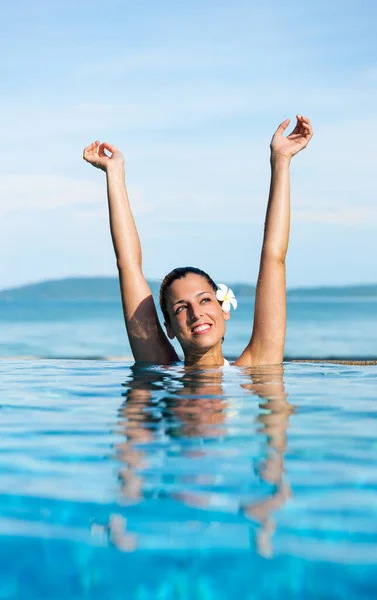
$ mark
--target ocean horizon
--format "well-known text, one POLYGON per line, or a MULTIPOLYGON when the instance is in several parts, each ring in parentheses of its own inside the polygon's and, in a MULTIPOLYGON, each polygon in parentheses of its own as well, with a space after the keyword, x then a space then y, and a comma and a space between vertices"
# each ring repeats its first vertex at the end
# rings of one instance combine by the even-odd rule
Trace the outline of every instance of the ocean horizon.
MULTIPOLYGON (((44 281, 0 291, 0 356, 4 358, 17 357, 95 359, 112 359, 133 360, 124 325, 117 277, 79 277, 44 281)), ((284 359, 375 360, 377 356, 377 285, 352 285, 337 287, 294 288, 287 291, 287 335, 284 359)), ((224 355, 231 360, 238 357, 248 342, 252 328, 254 301, 254 287, 244 283, 233 283, 232 287, 238 299, 238 309, 234 311, 228 324, 224 344, 224 355)), ((159 281, 150 281, 152 292, 158 305, 159 281)))
MULTIPOLYGON (((43 299, 56 298, 62 299, 97 298, 112 298, 117 299, 119 295, 119 282, 117 276, 74 276, 70 277, 61 277, 17 284, 0 288, 0 300, 15 300, 33 298, 43 299)), ((377 296, 377 283, 349 283, 351 284, 337 285, 293 286, 287 288, 287 296, 313 294, 317 296, 322 294, 340 296, 377 296)), ((255 285, 245 282, 233 281, 228 284, 239 297, 252 297, 255 292, 255 285)), ((154 295, 158 292, 162 280, 154 278, 147 278, 148 283, 154 295)))

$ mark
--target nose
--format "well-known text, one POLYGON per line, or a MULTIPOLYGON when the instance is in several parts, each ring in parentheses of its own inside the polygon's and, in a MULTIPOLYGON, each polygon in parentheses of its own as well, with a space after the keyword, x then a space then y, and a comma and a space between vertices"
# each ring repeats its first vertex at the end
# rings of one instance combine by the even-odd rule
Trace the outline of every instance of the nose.
POLYGON ((194 322, 198 320, 199 320, 202 315, 201 307, 200 304, 194 303, 196 304, 192 304, 189 306, 188 315, 190 323, 194 322))

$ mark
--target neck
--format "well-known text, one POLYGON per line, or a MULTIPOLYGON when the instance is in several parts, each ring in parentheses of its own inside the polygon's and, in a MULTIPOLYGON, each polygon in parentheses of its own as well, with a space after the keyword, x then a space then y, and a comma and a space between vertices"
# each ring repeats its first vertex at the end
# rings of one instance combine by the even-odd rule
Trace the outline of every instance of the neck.
POLYGON ((192 366, 194 365, 199 367, 216 366, 223 366, 224 362, 221 345, 215 347, 208 350, 201 354, 193 354, 190 352, 185 353, 185 366, 192 366))

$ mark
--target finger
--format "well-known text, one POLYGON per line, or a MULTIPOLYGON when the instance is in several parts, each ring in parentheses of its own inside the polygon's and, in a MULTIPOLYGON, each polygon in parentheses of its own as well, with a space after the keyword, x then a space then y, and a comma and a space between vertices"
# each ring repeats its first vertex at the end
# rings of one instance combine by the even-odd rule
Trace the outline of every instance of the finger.
POLYGON ((102 142, 99 147, 98 149, 98 153, 100 157, 105 158, 111 158, 114 153, 118 152, 117 148, 113 145, 106 142, 102 142))
POLYGON ((308 117, 302 116, 300 114, 300 118, 301 126, 308 128, 311 130, 312 130, 312 128, 310 120, 308 117))
POLYGON ((98 156, 104 158, 102 157, 107 157, 107 156, 104 149, 104 143, 100 143, 97 148, 97 152, 98 156))
POLYGON ((94 141, 96 142, 92 142, 90 145, 85 148, 83 152, 86 153, 90 152, 91 151, 97 147, 100 142, 98 141, 94 141))
POLYGON ((302 119, 301 115, 297 114, 296 117, 296 123, 295 127, 291 133, 292 134, 300 134, 301 132, 302 119))
POLYGON ((303 134, 307 136, 309 135, 313 135, 312 127, 310 123, 307 123, 303 122, 302 124, 303 134))
POLYGON ((112 153, 112 154, 118 151, 118 149, 113 145, 109 143, 105 142, 103 142, 102 145, 105 149, 112 153))
POLYGON ((308 131, 310 130, 311 132, 311 127, 310 120, 306 117, 303 116, 299 114, 296 115, 297 119, 297 124, 299 127, 299 134, 302 135, 308 135, 308 131))
POLYGON ((96 153, 97 148, 99 143, 100 143, 99 140, 95 140, 97 141, 93 142, 83 150, 83 159, 87 161, 88 162, 93 162, 93 158, 96 153))
POLYGON ((90 155, 92 152, 92 145, 91 145, 87 147, 86 147, 83 152, 83 158, 86 160, 88 160, 90 155))
POLYGON ((94 143, 91 143, 90 145, 83 149, 85 150, 82 152, 86 153, 89 152, 92 148, 94 143))
POLYGON ((300 135, 301 124, 298 115, 297 117, 296 124, 294 128, 290 133, 288 137, 292 136, 293 135, 300 135))
POLYGON ((307 122, 307 119, 301 115, 299 113, 297 116, 297 122, 300 127, 301 129, 303 125, 303 124, 307 122))
POLYGON ((296 124, 296 125, 292 131, 289 135, 299 135, 300 133, 300 124, 296 124))
POLYGON ((290 122, 290 120, 291 119, 287 118, 279 125, 274 135, 282 135, 288 126, 290 122))

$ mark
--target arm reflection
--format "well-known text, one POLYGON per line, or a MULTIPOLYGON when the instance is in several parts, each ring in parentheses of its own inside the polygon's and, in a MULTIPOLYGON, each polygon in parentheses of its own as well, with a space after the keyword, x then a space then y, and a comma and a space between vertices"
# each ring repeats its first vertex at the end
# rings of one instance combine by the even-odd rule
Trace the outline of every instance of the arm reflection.
MULTIPOLYGON (((125 401, 119 411, 119 425, 126 440, 117 446, 117 453, 124 466, 119 473, 124 498, 129 502, 137 502, 146 497, 170 497, 191 507, 240 512, 247 518, 259 524, 256 539, 257 551, 265 557, 272 555, 272 538, 275 528, 273 513, 280 509, 291 495, 290 487, 285 478, 284 459, 287 443, 288 419, 293 410, 287 399, 283 381, 283 366, 247 369, 239 374, 244 383, 241 387, 259 398, 260 411, 257 417, 258 427, 257 433, 266 437, 267 447, 256 469, 259 480, 270 485, 263 499, 256 501, 243 501, 240 496, 241 492, 234 483, 232 460, 237 468, 236 454, 240 452, 239 443, 235 437, 235 444, 229 443, 238 426, 243 424, 242 410, 250 416, 250 400, 243 392, 240 414, 236 414, 234 408, 239 400, 228 396, 224 390, 222 370, 202 371, 186 368, 170 379, 168 368, 162 374, 145 370, 126 384, 125 401), (237 422, 232 419, 235 414, 237 422)), ((245 483, 255 488, 254 482, 245 483)))
MULTIPOLYGON (((161 388, 164 377, 145 371, 127 384, 126 399, 119 411, 120 420, 118 424, 127 440, 116 447, 118 458, 126 465, 119 475, 122 485, 122 493, 130 500, 140 500, 143 496, 143 479, 140 473, 147 468, 149 454, 147 444, 156 442, 156 431, 172 440, 180 441, 184 438, 213 438, 225 436, 227 431, 224 426, 226 418, 225 410, 228 404, 223 397, 221 382, 222 374, 218 371, 197 371, 186 367, 182 375, 178 380, 179 384, 172 394, 164 395, 161 388)), ((181 475, 175 475, 175 481, 184 485, 190 481, 198 484, 211 483, 214 479, 213 474, 181 475)), ((181 447, 179 456, 191 459, 204 457, 208 451, 196 445, 195 447, 181 447)), ((203 501, 193 495, 190 502, 188 495, 179 492, 171 495, 176 499, 203 506, 203 501)))
POLYGON ((152 442, 154 438, 153 424, 159 420, 148 410, 152 402, 156 375, 150 375, 147 371, 134 369, 134 376, 127 386, 127 390, 124 395, 126 399, 119 410, 119 425, 126 440, 116 446, 117 458, 126 466, 119 472, 119 478, 121 482, 123 495, 129 500, 140 500, 143 496, 143 477, 137 473, 147 467, 147 453, 140 446, 152 442))
POLYGON ((285 391, 283 379, 284 368, 282 364, 270 367, 260 367, 249 373, 252 383, 241 386, 261 398, 260 408, 267 412, 260 413, 257 420, 260 424, 259 433, 265 435, 267 440, 267 456, 260 464, 257 469, 260 479, 275 486, 272 494, 263 500, 242 506, 244 515, 259 522, 260 528, 257 533, 256 540, 258 552, 266 558, 273 555, 272 537, 276 527, 273 517, 273 513, 282 507, 291 495, 291 490, 289 484, 285 479, 284 457, 287 445, 287 433, 289 417, 293 413, 293 408, 287 400, 288 395, 285 391))

